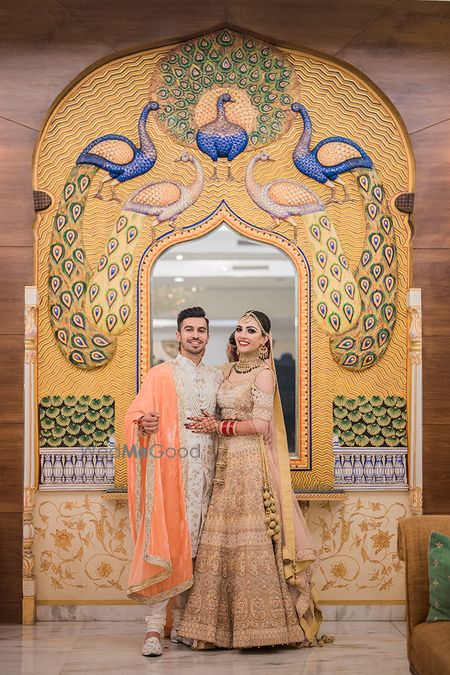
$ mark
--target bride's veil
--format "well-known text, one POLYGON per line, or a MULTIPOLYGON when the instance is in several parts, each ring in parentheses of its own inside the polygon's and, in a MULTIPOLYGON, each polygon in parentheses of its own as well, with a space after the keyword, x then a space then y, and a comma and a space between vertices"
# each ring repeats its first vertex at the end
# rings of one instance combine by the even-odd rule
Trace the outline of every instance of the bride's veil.
POLYGON ((316 606, 317 594, 312 582, 312 573, 317 565, 317 557, 312 538, 299 504, 292 489, 288 446, 283 412, 275 367, 272 334, 269 333, 269 364, 274 372, 275 383, 273 415, 270 423, 266 453, 273 488, 277 497, 282 524, 281 541, 285 575, 295 597, 296 608, 307 639, 312 640, 317 633, 321 620, 321 613, 316 606))

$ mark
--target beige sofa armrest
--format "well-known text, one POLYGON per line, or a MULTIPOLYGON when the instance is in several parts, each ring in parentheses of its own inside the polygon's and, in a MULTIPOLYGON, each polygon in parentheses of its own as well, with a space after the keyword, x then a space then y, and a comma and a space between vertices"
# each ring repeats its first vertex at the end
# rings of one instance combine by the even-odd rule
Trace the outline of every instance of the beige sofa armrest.
POLYGON ((408 635, 416 624, 425 622, 429 608, 428 548, 431 532, 438 531, 450 537, 450 515, 425 515, 406 518, 399 521, 398 530, 398 551, 400 559, 405 562, 405 572, 408 630, 408 635))

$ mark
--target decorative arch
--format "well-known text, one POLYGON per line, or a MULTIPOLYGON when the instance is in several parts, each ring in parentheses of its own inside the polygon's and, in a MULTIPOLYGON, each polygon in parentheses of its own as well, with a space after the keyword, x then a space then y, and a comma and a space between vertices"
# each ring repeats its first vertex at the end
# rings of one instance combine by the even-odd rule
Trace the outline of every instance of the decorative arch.
MULTIPOLYGON (((39 295, 35 389, 37 402, 33 437, 42 488, 76 485, 75 461, 73 472, 65 459, 73 448, 94 438, 90 421, 69 421, 71 435, 63 431, 74 397, 82 415, 97 416, 91 404, 107 409, 97 436, 106 447, 107 419, 113 420, 115 444, 122 445, 121 421, 134 394, 137 350, 146 310, 141 301, 154 255, 177 240, 192 238, 225 220, 236 230, 291 252, 301 251, 310 270, 310 417, 315 421, 310 463, 293 470, 293 485, 300 490, 331 490, 336 483, 349 489, 363 483, 373 487, 379 475, 383 485, 397 474, 406 486, 406 463, 391 472, 387 456, 406 454, 409 418, 407 294, 411 273, 408 199, 414 187, 414 163, 409 140, 399 114, 376 86, 354 68, 332 57, 275 46, 262 39, 225 29, 184 42, 124 55, 94 67, 69 86, 52 108, 36 147, 33 170, 36 205, 35 280, 39 295), (384 436, 372 409, 398 408, 401 416, 389 418, 386 424, 394 436, 384 436), (210 124, 226 119, 213 151, 210 124), (71 444, 55 460, 57 435, 71 444), (259 158, 257 165, 248 166, 261 153, 269 154, 274 164, 259 158), (389 438, 392 453, 378 451, 389 438), (218 142, 223 156, 215 163, 218 142), (226 140, 230 128, 236 143, 226 140), (292 103, 304 106, 293 112, 292 103)), ((115 487, 125 487, 125 462, 115 462, 115 487)), ((106 468, 96 485, 110 484, 106 468)))
POLYGON ((298 366, 298 389, 296 393, 298 398, 298 458, 290 460, 293 468, 308 470, 311 466, 312 440, 311 345, 311 276, 309 264, 302 250, 288 238, 281 234, 267 231, 242 219, 229 208, 224 200, 208 217, 179 231, 174 230, 163 234, 144 251, 140 260, 138 276, 139 294, 137 300, 137 390, 151 365, 151 359, 149 351, 151 324, 150 290, 152 269, 159 256, 165 251, 176 244, 196 239, 212 232, 225 223, 236 232, 258 242, 271 244, 285 253, 293 263, 296 274, 297 295, 296 306, 298 323, 297 338, 297 352, 295 356, 298 366))

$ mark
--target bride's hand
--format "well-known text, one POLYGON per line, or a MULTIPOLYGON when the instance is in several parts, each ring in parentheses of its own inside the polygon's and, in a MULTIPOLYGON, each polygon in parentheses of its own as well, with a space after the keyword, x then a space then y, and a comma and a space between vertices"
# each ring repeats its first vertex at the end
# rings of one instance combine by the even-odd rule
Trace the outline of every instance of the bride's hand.
POLYGON ((214 416, 206 413, 201 417, 192 417, 188 418, 188 423, 184 426, 188 429, 196 433, 212 433, 217 432, 218 428, 218 422, 214 416))

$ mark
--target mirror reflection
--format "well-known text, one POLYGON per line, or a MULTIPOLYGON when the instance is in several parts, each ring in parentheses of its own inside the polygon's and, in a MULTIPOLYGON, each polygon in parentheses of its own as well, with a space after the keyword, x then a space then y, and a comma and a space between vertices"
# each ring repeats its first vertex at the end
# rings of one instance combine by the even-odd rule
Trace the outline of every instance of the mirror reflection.
POLYGON ((274 246, 246 238, 223 224, 212 233, 188 242, 175 245, 163 253, 153 265, 151 283, 151 343, 152 366, 174 357, 178 354, 178 344, 175 338, 177 313, 185 307, 203 306, 210 321, 210 337, 205 358, 208 363, 219 366, 228 360, 227 345, 238 320, 246 310, 257 309, 267 314, 271 318, 275 361, 286 426, 290 454, 296 456, 297 355, 296 274, 291 259, 274 246))

